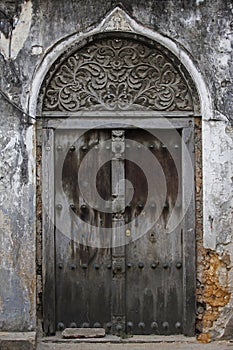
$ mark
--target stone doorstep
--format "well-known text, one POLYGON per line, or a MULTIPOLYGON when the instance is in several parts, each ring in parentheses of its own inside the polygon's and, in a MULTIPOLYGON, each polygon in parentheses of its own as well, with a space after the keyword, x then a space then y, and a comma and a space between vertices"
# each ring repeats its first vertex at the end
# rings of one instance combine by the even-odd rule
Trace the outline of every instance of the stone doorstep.
POLYGON ((100 338, 105 337, 105 329, 103 328, 66 328, 62 333, 62 337, 66 339, 89 338, 100 338))
POLYGON ((35 350, 36 348, 36 332, 0 332, 0 350, 35 350))
POLYGON ((61 333, 58 332, 56 336, 43 337, 39 339, 40 342, 49 343, 116 343, 136 343, 138 344, 149 343, 147 344, 156 343, 198 343, 195 337, 186 337, 182 335, 169 336, 165 336, 147 335, 146 336, 140 335, 136 335, 126 338, 122 338, 117 336, 109 335, 104 336, 106 337, 96 338, 85 338, 67 339, 63 338, 61 333))

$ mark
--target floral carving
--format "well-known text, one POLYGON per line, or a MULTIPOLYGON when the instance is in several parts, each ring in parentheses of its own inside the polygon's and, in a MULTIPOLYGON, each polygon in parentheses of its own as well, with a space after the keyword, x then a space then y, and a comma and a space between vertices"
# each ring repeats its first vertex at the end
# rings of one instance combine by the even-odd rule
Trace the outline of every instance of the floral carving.
POLYGON ((132 31, 132 30, 125 16, 126 16, 124 12, 120 9, 118 8, 112 13, 106 24, 104 28, 105 31, 132 31))
POLYGON ((100 110, 138 110, 142 109, 164 111, 188 111, 193 109, 193 104, 191 94, 187 82, 183 75, 173 64, 166 55, 156 48, 147 46, 146 44, 126 39, 118 39, 112 38, 99 40, 88 45, 77 51, 71 55, 56 69, 47 86, 43 104, 43 109, 49 111, 65 111, 100 110))

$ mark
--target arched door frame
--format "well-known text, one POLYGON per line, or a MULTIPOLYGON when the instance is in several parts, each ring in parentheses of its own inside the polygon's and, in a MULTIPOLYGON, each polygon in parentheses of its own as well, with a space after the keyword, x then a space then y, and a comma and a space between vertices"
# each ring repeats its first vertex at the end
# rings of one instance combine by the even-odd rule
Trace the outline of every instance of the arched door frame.
POLYGON ((141 35, 151 40, 160 44, 174 54, 181 63, 186 69, 191 77, 198 93, 200 104, 200 111, 196 114, 202 116, 202 120, 208 120, 213 119, 213 109, 210 94, 201 73, 188 52, 182 46, 171 39, 138 23, 133 19, 124 11, 121 8, 117 7, 112 11, 94 28, 88 29, 84 32, 76 33, 64 38, 48 49, 33 76, 28 104, 28 112, 33 117, 41 116, 40 104, 38 104, 38 100, 42 84, 46 75, 55 61, 65 52, 75 46, 75 50, 78 50, 78 45, 83 46, 88 38, 97 34, 110 32, 114 31, 119 32, 126 32, 141 35))
MULTIPOLYGON (((52 65, 60 55, 68 49, 71 53, 72 47, 77 51, 78 45, 83 46, 88 39, 99 33, 117 31, 124 31, 142 35, 159 43, 175 54, 190 74, 197 89, 201 104, 201 111, 204 116, 211 117, 212 113, 211 105, 209 95, 205 84, 200 74, 187 53, 171 40, 138 24, 119 8, 115 8, 97 27, 86 32, 72 35, 56 45, 44 57, 34 76, 29 103, 29 114, 36 117, 41 117, 41 106, 38 102, 40 90, 47 73, 52 65), (121 23, 118 27, 113 27, 119 22, 119 18, 121 23)), ((172 127, 180 127, 185 130, 183 137, 191 152, 193 146, 190 137, 190 131, 193 126, 193 122, 192 117, 201 115, 198 109, 189 118, 189 112, 185 117, 184 113, 179 114, 170 113, 172 127), (177 121, 175 116, 180 117, 177 121)), ((150 120, 151 126, 164 127, 164 121, 158 117, 164 114, 155 112, 144 113, 144 120, 142 125, 140 118, 135 118, 135 111, 131 116, 129 112, 125 113, 120 113, 119 117, 124 117, 124 125, 133 121, 131 119, 134 115, 134 123, 141 127, 145 124, 147 116, 150 120)), ((88 112, 84 113, 75 113, 75 117, 79 117, 75 121, 67 120, 67 125, 72 128, 91 128, 95 123, 92 113, 88 112)), ((195 287, 195 278, 194 278, 189 288, 186 280, 184 283, 186 290, 185 294, 186 300, 185 306, 186 326, 185 334, 189 335, 189 327, 193 328, 195 320, 188 317, 189 306, 190 302, 193 309, 194 300, 190 300, 188 296, 193 295, 195 287)), ((96 120, 96 124, 100 125, 108 117, 108 127, 111 127, 111 119, 116 122, 116 114, 107 112, 104 118, 96 120)), ((195 261, 190 258, 190 254, 195 256, 195 244, 193 235, 193 240, 191 245, 191 249, 187 249, 186 266, 195 261)), ((192 212, 195 209, 191 206, 189 210, 191 219, 187 224, 187 229, 192 223, 194 227, 194 216, 192 212)), ((49 129, 58 126, 55 119, 50 121, 46 124, 49 129)), ((53 161, 52 155, 44 157, 44 164, 48 164, 53 161)), ((48 129, 47 134, 48 139, 45 140, 45 145, 54 138, 48 129)), ((47 300, 46 303, 50 304, 52 300, 47 300)), ((163 113, 169 118, 168 112, 163 113)), ((48 207, 51 212, 55 209, 48 207)), ((49 332, 54 333, 53 328, 49 332)), ((49 113, 45 114, 49 117, 49 113)), ((62 124, 64 128, 64 121, 62 124)))

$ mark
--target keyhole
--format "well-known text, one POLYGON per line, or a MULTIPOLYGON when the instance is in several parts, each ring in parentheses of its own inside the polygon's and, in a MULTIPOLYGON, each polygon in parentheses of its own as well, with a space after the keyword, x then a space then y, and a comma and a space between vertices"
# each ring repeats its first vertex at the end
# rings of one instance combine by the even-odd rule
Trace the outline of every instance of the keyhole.
POLYGON ((156 236, 155 232, 151 231, 153 232, 150 232, 149 236, 149 240, 154 243, 156 240, 156 236))

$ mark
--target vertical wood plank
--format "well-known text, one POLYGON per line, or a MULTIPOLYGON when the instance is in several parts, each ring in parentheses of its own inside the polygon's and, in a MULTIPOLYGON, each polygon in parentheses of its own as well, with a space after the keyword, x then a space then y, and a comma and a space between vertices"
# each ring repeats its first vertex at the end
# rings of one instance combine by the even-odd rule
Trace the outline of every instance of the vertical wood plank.
POLYGON ((45 129, 43 133, 42 169, 42 207, 43 205, 42 214, 43 226, 42 230, 43 248, 43 304, 44 326, 44 332, 49 335, 55 334, 56 330, 55 323, 55 285, 54 246, 54 131, 50 129, 45 129))
POLYGON ((192 173, 190 173, 190 162, 187 161, 187 154, 183 147, 182 152, 182 168, 183 204, 183 212, 186 211, 183 221, 183 253, 184 273, 183 277, 184 289, 184 334, 187 336, 193 336, 195 333, 196 301, 195 295, 196 293, 196 252, 195 245, 196 247, 195 238, 195 198, 194 175, 194 126, 190 124, 190 127, 184 128, 182 134, 183 140, 188 152, 192 165, 192 173), (191 195, 191 201, 189 200, 191 195))

